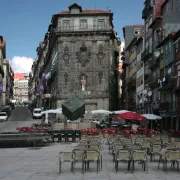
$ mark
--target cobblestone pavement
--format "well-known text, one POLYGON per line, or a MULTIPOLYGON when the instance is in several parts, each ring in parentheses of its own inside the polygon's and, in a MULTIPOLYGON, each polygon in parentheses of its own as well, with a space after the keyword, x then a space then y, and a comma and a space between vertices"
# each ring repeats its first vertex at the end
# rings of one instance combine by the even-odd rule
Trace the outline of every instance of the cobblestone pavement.
POLYGON ((70 172, 70 164, 66 163, 63 164, 63 168, 61 176, 58 173, 58 153, 61 151, 71 151, 76 144, 72 143, 73 144, 54 144, 50 146, 39 148, 18 148, 4 149, 0 149, 0 179, 5 180, 51 180, 90 180, 96 178, 96 180, 142 180, 168 180, 172 179, 175 180, 179 180, 180 176, 180 172, 175 171, 170 168, 170 163, 168 166, 168 173, 163 172, 162 167, 158 170, 157 167, 157 162, 153 162, 148 164, 149 171, 147 175, 141 168, 141 165, 137 163, 135 165, 135 170, 133 174, 127 172, 127 164, 120 163, 119 170, 117 175, 114 169, 114 165, 112 159, 112 155, 109 153, 107 145, 103 145, 103 149, 102 153, 103 159, 103 166, 101 171, 98 175, 96 172, 96 164, 91 162, 89 172, 81 173, 81 163, 77 163, 75 173, 70 172))

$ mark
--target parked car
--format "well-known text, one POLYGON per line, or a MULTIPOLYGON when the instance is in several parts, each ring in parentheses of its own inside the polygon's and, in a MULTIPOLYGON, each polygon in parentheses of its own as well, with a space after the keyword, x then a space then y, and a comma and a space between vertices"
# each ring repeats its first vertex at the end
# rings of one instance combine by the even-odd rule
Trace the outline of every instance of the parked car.
POLYGON ((11 106, 4 106, 1 112, 6 112, 8 117, 11 116, 11 112, 12 110, 11 106))
POLYGON ((8 116, 7 112, 0 112, 0 121, 7 121, 8 120, 8 116))
POLYGON ((42 118, 42 116, 41 112, 42 112, 40 108, 34 108, 33 113, 33 119, 38 118, 42 118))

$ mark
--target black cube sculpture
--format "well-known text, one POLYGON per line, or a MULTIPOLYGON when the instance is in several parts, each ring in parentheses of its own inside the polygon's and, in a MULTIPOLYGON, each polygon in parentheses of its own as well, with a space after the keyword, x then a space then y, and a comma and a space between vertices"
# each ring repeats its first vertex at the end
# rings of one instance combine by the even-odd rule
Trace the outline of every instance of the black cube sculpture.
POLYGON ((72 94, 69 99, 62 104, 62 113, 70 120, 76 120, 81 117, 85 114, 85 104, 83 99, 81 98, 76 94, 72 94))

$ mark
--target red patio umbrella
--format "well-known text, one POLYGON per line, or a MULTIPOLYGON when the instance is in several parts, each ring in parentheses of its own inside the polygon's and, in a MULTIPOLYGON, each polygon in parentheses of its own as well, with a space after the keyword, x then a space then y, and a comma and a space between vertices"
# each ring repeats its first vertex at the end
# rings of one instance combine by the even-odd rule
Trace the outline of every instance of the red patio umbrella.
POLYGON ((137 114, 132 112, 126 112, 122 114, 118 114, 114 117, 118 118, 130 120, 137 120, 141 121, 142 120, 146 120, 146 118, 145 117, 140 115, 141 114, 137 114))

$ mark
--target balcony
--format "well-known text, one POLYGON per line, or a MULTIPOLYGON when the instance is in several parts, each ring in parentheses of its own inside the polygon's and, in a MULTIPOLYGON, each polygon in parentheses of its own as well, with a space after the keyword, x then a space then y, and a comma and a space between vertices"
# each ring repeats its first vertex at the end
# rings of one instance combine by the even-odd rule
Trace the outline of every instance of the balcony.
POLYGON ((44 71, 44 66, 41 66, 39 72, 39 78, 41 78, 44 71))
POLYGON ((64 26, 57 28, 56 33, 66 33, 70 32, 68 33, 77 32, 89 32, 98 31, 103 32, 101 31, 109 32, 111 30, 110 27, 111 26, 99 26, 93 25, 95 26, 89 26, 86 28, 81 28, 78 26, 64 26))
POLYGON ((144 4, 145 6, 145 7, 142 12, 142 19, 146 19, 150 13, 153 7, 153 0, 146 0, 144 4))
POLYGON ((150 45, 148 48, 144 49, 144 50, 141 54, 141 60, 144 61, 149 57, 152 56, 152 48, 150 45))
POLYGON ((55 77, 57 74, 57 66, 55 66, 51 71, 51 75, 49 79, 47 81, 47 85, 49 86, 54 82, 55 78, 55 77))
POLYGON ((148 11, 147 7, 145 7, 142 12, 142 19, 146 19, 148 15, 148 11))
POLYGON ((165 77, 160 79, 160 84, 159 82, 160 86, 159 90, 166 90, 172 88, 173 88, 174 84, 174 78, 170 75, 169 75, 165 76, 165 77))
POLYGON ((170 102, 172 103, 166 102, 162 102, 164 103, 160 103, 160 113, 172 113, 177 111, 176 104, 175 102, 170 102))
POLYGON ((4 79, 4 73, 3 66, 0 66, 0 73, 4 79))
POLYGON ((155 77, 150 74, 146 76, 148 77, 145 78, 145 84, 147 84, 149 88, 153 89, 157 89, 159 86, 157 77, 155 77))
POLYGON ((148 66, 150 70, 155 70, 153 69, 159 68, 159 64, 157 60, 155 59, 153 59, 148 62, 148 66))

